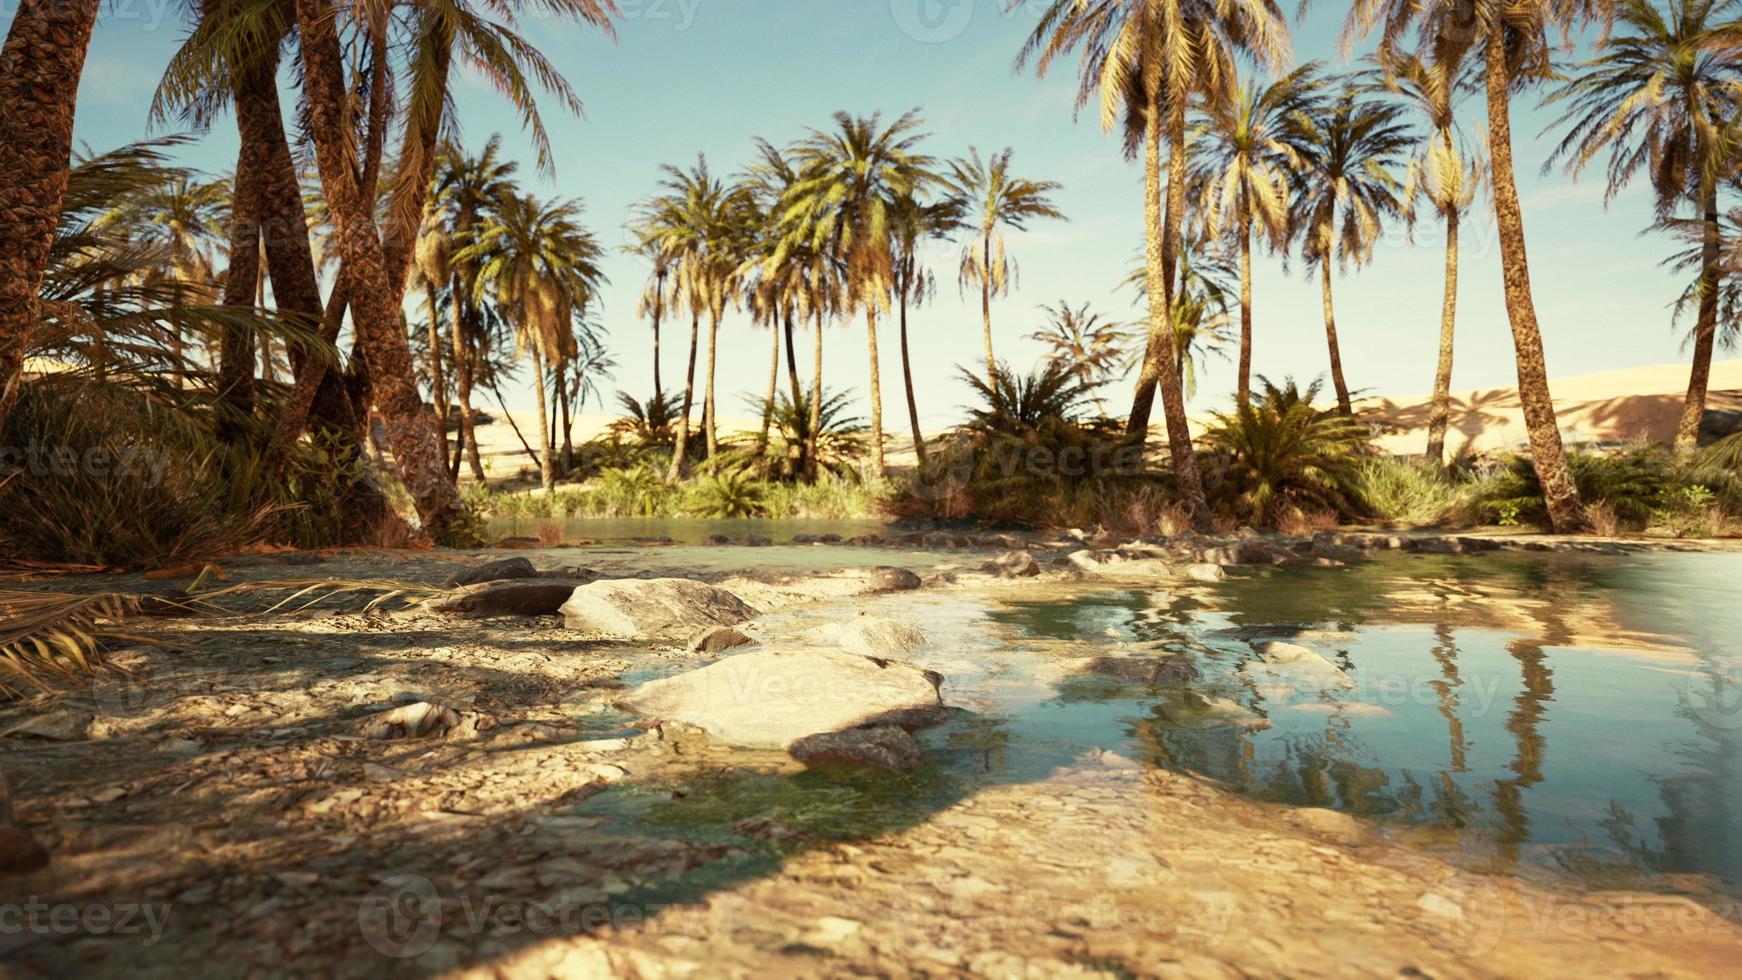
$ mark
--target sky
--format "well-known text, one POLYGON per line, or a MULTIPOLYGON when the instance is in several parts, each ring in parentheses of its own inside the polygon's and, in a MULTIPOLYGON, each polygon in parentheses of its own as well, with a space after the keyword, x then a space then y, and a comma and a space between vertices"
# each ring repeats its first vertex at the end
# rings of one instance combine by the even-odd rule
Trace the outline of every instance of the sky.
MULTIPOLYGON (((554 145, 554 173, 541 175, 513 111, 474 75, 462 76, 455 93, 462 141, 473 149, 499 131, 532 193, 582 199, 588 221, 610 250, 601 316, 617 368, 601 388, 643 396, 652 390, 651 331, 635 314, 647 268, 619 250, 633 205, 653 191, 661 163, 688 166, 703 152, 717 172, 733 173, 750 161, 754 136, 784 144, 830 122, 833 112, 898 114, 922 108, 929 153, 941 157, 1013 147, 1016 173, 1063 184, 1055 199, 1070 220, 1010 234, 1009 246, 1021 269, 1017 288, 992 309, 998 355, 1025 368, 1044 350, 1027 336, 1046 323, 1039 304, 1085 304, 1117 321, 1137 320, 1141 312, 1120 284, 1134 264, 1142 234, 1141 168, 1123 159, 1118 138, 1103 133, 1093 111, 1075 119, 1073 63, 1043 79, 1013 70, 1014 57, 1036 21, 1034 4, 1007 11, 1005 0, 619 0, 623 14, 614 42, 593 29, 541 17, 522 21, 521 29, 574 85, 587 110, 577 119, 546 98, 544 117, 554 145)), ((1673 250, 1666 237, 1642 233, 1652 218, 1648 192, 1633 187, 1605 207, 1600 168, 1576 182, 1561 173, 1538 173, 1555 139, 1542 133, 1556 116, 1530 92, 1515 99, 1515 146, 1536 298, 1552 377, 1684 360, 1668 309, 1682 287, 1659 263, 1673 250)), ((1334 288, 1345 373, 1356 392, 1406 396, 1430 390, 1437 348, 1444 255, 1443 228, 1429 218, 1411 236, 1396 228, 1382 241, 1370 266, 1340 275, 1334 288)), ((148 136, 146 110, 161 70, 186 33, 181 4, 163 0, 105 0, 80 91, 75 138, 99 150, 148 136)), ((956 246, 943 245, 926 256, 939 284, 936 302, 911 314, 914 377, 923 425, 930 430, 954 424, 971 397, 956 368, 983 363, 978 296, 958 291, 956 246)), ((1515 380, 1493 220, 1484 207, 1463 226, 1456 392, 1512 385, 1515 380)), ((1255 372, 1310 381, 1329 370, 1318 284, 1302 263, 1255 256, 1255 372)), ((719 370, 722 415, 742 412, 740 395, 764 390, 769 362, 769 334, 736 312, 722 325, 719 370)), ((869 378, 865 324, 859 319, 826 330, 826 384, 853 390, 863 413, 869 378)), ((1321 58, 1336 69, 1343 6, 1321 2, 1295 29, 1295 62, 1321 58)), ((216 174, 235 166, 234 121, 226 115, 184 153, 184 162, 216 174)), ((880 325, 886 429, 905 430, 897 339, 888 319, 880 325)), ((1228 407, 1235 382, 1233 350, 1206 363, 1191 407, 1196 413, 1228 407)), ((682 373, 681 329, 668 329, 662 364, 668 389, 682 373)), ((1124 379, 1105 393, 1114 405, 1129 400, 1131 382, 1124 379)), ((1481 123, 1479 98, 1463 106, 1473 132, 1481 123)), ((809 336, 800 334, 801 371, 808 372, 809 336)), ((530 406, 529 391, 510 399, 530 406)))

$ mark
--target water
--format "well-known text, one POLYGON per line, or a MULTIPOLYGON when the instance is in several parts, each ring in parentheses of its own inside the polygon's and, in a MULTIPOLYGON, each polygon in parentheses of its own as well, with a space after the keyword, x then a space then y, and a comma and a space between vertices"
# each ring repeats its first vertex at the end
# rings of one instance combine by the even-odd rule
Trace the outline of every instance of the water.
POLYGON ((1742 610, 1736 601, 1742 555, 1665 554, 1625 558, 1490 556, 1478 558, 1390 557, 1347 569, 1278 568, 1242 574, 1215 588, 1168 591, 1129 589, 1015 603, 988 616, 1022 638, 1180 656, 1201 672, 1186 689, 1236 702, 1261 720, 1257 725, 1205 724, 1178 690, 1134 690, 1134 685, 1100 679, 1061 687, 1059 697, 1017 710, 1017 715, 1080 730, 1122 724, 1127 747, 1152 764, 1204 774, 1256 799, 1342 810, 1410 830, 1423 840, 1448 840, 1483 868, 1506 871, 1537 860, 1599 877, 1610 871, 1712 875, 1733 891, 1742 881, 1742 610), (1294 642, 1328 657, 1347 678, 1281 667, 1263 669, 1254 645, 1272 639, 1294 642))
MULTIPOLYGON (((1034 782, 1092 749, 1110 749, 1143 763, 1202 775, 1257 800, 1346 811, 1379 822, 1396 835, 1484 871, 1513 874, 1541 864, 1573 872, 1597 885, 1646 886, 1660 874, 1684 885, 1742 896, 1742 607, 1736 601, 1742 556, 1662 553, 1626 557, 1504 554, 1465 557, 1388 555, 1340 569, 1295 567, 1239 569, 1218 586, 1034 582, 987 592, 928 592, 801 607, 766 616, 762 624, 775 647, 791 645, 822 620, 869 614, 897 617, 924 629, 931 642, 908 657, 945 675, 945 699, 969 712, 920 736, 932 762, 917 775, 780 775, 754 764, 673 795, 660 787, 629 789, 602 804, 629 822, 724 836, 746 814, 768 814, 821 836, 902 826, 989 782, 1034 782), (1108 674, 1097 658, 1167 657, 1196 667, 1194 681, 1153 685, 1108 674), (1264 667, 1258 647, 1271 639, 1299 645, 1326 657, 1338 672, 1264 667), (1245 725, 1203 708, 1206 699, 1245 714, 1245 725)), ((869 548, 686 549, 701 558, 775 565, 934 564, 945 557, 869 548)))

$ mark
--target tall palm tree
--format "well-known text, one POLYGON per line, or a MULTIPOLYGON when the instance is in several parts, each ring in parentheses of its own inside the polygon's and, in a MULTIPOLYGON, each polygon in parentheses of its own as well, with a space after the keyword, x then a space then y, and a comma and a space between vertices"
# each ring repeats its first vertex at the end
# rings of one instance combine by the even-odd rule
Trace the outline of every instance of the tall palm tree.
POLYGON ((1578 73, 1548 97, 1548 103, 1571 103, 1557 124, 1569 129, 1545 167, 1562 161, 1575 177, 1601 152, 1609 151, 1606 201, 1630 183, 1642 167, 1648 167, 1660 218, 1691 205, 1702 230, 1692 373, 1674 441, 1678 452, 1695 450, 1704 411, 1717 329, 1722 242, 1718 190, 1734 148, 1721 131, 1742 113, 1742 25, 1735 0, 1669 0, 1667 12, 1647 0, 1620 0, 1615 14, 1625 33, 1610 38, 1596 57, 1580 66, 1578 73))
POLYGON ((1314 114, 1322 103, 1321 63, 1311 62, 1264 86, 1250 79, 1233 99, 1204 102, 1192 146, 1198 172, 1192 182, 1198 190, 1198 215, 1209 224, 1212 237, 1224 233, 1234 237, 1240 256, 1240 345, 1236 402, 1242 406, 1250 402, 1253 347, 1252 247, 1255 230, 1272 249, 1283 247, 1290 225, 1289 174, 1301 164, 1287 138, 1291 119, 1298 114, 1314 114))
POLYGON ((1334 310, 1332 263, 1342 268, 1359 267, 1369 262, 1386 220, 1408 216, 1406 196, 1396 173, 1405 170, 1415 138, 1399 104, 1368 97, 1357 83, 1347 79, 1338 93, 1312 114, 1298 114, 1290 118, 1288 138, 1300 162, 1293 172, 1295 229, 1306 265, 1319 271, 1331 374, 1340 412, 1352 415, 1351 395, 1344 376, 1334 310))
POLYGON ((476 263, 457 259, 452 253, 475 241, 490 218, 516 191, 515 176, 519 165, 500 157, 501 137, 493 135, 475 155, 450 142, 441 149, 431 198, 439 216, 439 225, 450 243, 447 285, 450 297, 450 331, 452 368, 455 381, 455 397, 460 414, 459 439, 465 446, 468 463, 475 481, 486 479, 476 435, 471 397, 479 375, 487 333, 475 301, 476 263))
POLYGON ((20 0, 0 54, 0 215, 7 216, 0 223, 0 424, 18 395, 25 353, 39 316, 40 291, 70 172, 74 115, 82 69, 100 0, 20 0))
POLYGON ((936 295, 936 278, 922 263, 920 254, 925 241, 945 239, 962 227, 962 208, 959 200, 949 196, 929 202, 909 193, 898 199, 892 214, 891 237, 894 254, 894 272, 893 289, 898 305, 903 380, 913 442, 918 462, 923 465, 927 459, 926 447, 920 425, 912 374, 908 324, 910 307, 922 306, 936 295))
POLYGON ((895 276, 895 257, 891 238, 893 213, 900 198, 918 193, 937 180, 934 161, 917 148, 925 136, 917 130, 923 124, 918 110, 910 110, 885 128, 880 114, 862 118, 837 112, 833 131, 812 130, 793 150, 800 175, 790 190, 782 222, 789 228, 787 248, 803 245, 839 256, 846 310, 864 309, 866 317, 870 371, 873 470, 880 476, 885 472, 880 367, 877 342, 877 317, 888 306, 895 276))
POLYGON ((1454 358, 1459 269, 1459 231, 1462 218, 1473 205, 1486 177, 1487 162, 1481 149, 1464 138, 1457 119, 1458 94, 1468 82, 1463 50, 1453 48, 1440 51, 1440 60, 1428 60, 1415 53, 1393 52, 1379 62, 1379 74, 1385 89, 1400 96, 1428 121, 1428 129, 1410 162, 1406 189, 1410 211, 1421 197, 1440 215, 1445 227, 1445 267, 1438 355, 1429 419, 1426 458, 1436 465, 1443 462, 1450 412, 1450 396, 1454 358))
POLYGON ((1103 129, 1122 128, 1127 157, 1143 156, 1145 198, 1146 260, 1149 291, 1149 339, 1128 425, 1132 433, 1146 438, 1156 390, 1162 394, 1170 454, 1184 506, 1198 527, 1208 529, 1210 517, 1185 415, 1185 398, 1174 358, 1167 356, 1173 331, 1172 278, 1180 251, 1188 167, 1187 106, 1194 94, 1207 102, 1231 99, 1236 55, 1244 53, 1273 69, 1288 58, 1289 41, 1285 17, 1275 0, 1052 0, 1018 56, 1018 69, 1032 61, 1042 77, 1057 60, 1081 47, 1077 107, 1098 100, 1103 129), (1162 147, 1166 141, 1171 155, 1163 207, 1162 147))
POLYGON ((1063 365, 1088 389, 1101 415, 1107 415, 1106 406, 1098 392, 1118 371, 1125 358, 1126 333, 1121 326, 1105 319, 1086 302, 1075 308, 1061 298, 1057 306, 1043 305, 1039 308, 1047 318, 1046 326, 1028 336, 1047 347, 1046 363, 1063 365))
POLYGON ((653 230, 642 220, 631 221, 629 232, 631 241, 623 247, 625 252, 645 260, 649 266, 649 277, 637 301, 637 315, 650 318, 652 331, 654 398, 663 393, 661 373, 661 324, 669 303, 668 284, 671 274, 671 258, 662 248, 653 230))
POLYGON ((1553 528, 1563 534, 1584 529, 1589 524, 1567 461, 1550 391, 1540 329, 1532 296, 1525 231, 1512 152, 1510 102, 1513 92, 1554 75, 1552 35, 1588 22, 1607 22, 1616 0, 1357 0, 1351 6, 1344 38, 1364 36, 1383 23, 1379 55, 1384 57, 1410 40, 1419 40, 1437 62, 1450 60, 1448 49, 1480 50, 1487 112, 1491 186, 1501 253, 1505 299, 1514 340, 1519 392, 1532 454, 1553 528))
POLYGON ((605 281, 599 263, 603 253, 595 237, 581 222, 580 205, 574 201, 541 202, 534 197, 508 197, 474 241, 456 254, 456 259, 477 264, 474 300, 492 299, 506 311, 514 325, 519 346, 531 362, 537 400, 542 451, 540 458, 542 482, 547 492, 554 488, 559 467, 546 392, 547 371, 560 376, 559 366, 583 354, 575 329, 605 281))
POLYGON ((1050 196, 1063 188, 1056 181, 1037 181, 1015 176, 1009 171, 1014 150, 1008 148, 984 161, 977 148, 970 147, 969 156, 950 161, 947 185, 960 210, 964 226, 976 233, 963 247, 959 279, 961 287, 978 286, 980 294, 988 382, 996 368, 992 335, 991 300, 1009 293, 1019 272, 1016 262, 1008 253, 1004 230, 1024 231, 1035 220, 1069 220, 1053 203, 1050 196))

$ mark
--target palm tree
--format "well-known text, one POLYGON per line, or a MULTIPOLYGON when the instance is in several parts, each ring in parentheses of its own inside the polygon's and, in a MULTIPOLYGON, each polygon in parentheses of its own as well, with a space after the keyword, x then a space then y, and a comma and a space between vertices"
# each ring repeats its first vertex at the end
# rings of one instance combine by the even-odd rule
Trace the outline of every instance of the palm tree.
POLYGON ((1103 318, 1101 314, 1091 312, 1089 302, 1073 308, 1067 301, 1060 300, 1057 306, 1042 305, 1040 309, 1047 316, 1047 326, 1028 336, 1047 347, 1046 363, 1064 365, 1084 385, 1089 387, 1092 397, 1102 417, 1108 413, 1098 390, 1111 380, 1125 359, 1124 344, 1127 336, 1121 326, 1103 318))
POLYGON ((1579 531, 1589 525, 1565 454, 1550 391, 1541 334, 1532 297, 1525 232, 1512 153, 1510 102, 1513 92, 1554 75, 1552 34, 1587 22, 1605 22, 1614 9, 1614 0, 1362 0, 1352 6, 1344 36, 1351 38, 1369 33, 1375 25, 1384 24, 1379 54, 1384 57, 1415 33, 1438 61, 1451 61, 1450 49, 1481 50, 1488 125, 1491 182, 1501 253, 1505 297, 1514 340, 1519 393, 1535 466, 1554 530, 1564 533, 1579 531))
POLYGON ((1360 267, 1370 261, 1385 220, 1409 215, 1403 187, 1393 172, 1405 169, 1414 138, 1400 105, 1367 97, 1354 81, 1345 81, 1341 90, 1315 113, 1291 116, 1288 136, 1300 163, 1293 173, 1295 222, 1305 263, 1320 272, 1324 317, 1332 379, 1340 412, 1352 414, 1351 396, 1344 377, 1334 311, 1331 265, 1360 267))
POLYGON ((866 316, 870 367, 871 433, 874 472, 880 475, 885 472, 880 369, 877 341, 877 317, 888 305, 895 276, 895 257, 891 238, 893 213, 901 197, 917 194, 936 180, 933 159, 919 152, 921 117, 914 109, 884 128, 880 113, 865 118, 837 112, 833 132, 814 130, 793 149, 800 176, 791 188, 782 221, 789 229, 782 251, 802 245, 839 257, 846 310, 863 309, 866 316))
POLYGON ((1440 52, 1441 60, 1427 60, 1414 53, 1393 52, 1379 63, 1380 75, 1385 89, 1403 97, 1430 125, 1411 160, 1406 185, 1410 211, 1423 196, 1443 220, 1445 227, 1445 268, 1438 356, 1429 419, 1426 458, 1435 465, 1442 463, 1449 422, 1459 275, 1459 231, 1462 217, 1473 205, 1485 178, 1487 164, 1484 154, 1463 137, 1457 118, 1458 93, 1467 83, 1463 50, 1452 48, 1440 52))
POLYGON ((1031 180, 1014 176, 1009 170, 1014 150, 1007 148, 987 161, 982 159, 977 148, 971 147, 969 156, 951 161, 947 185, 960 210, 964 226, 977 233, 963 248, 959 278, 960 287, 979 286, 981 298, 983 329, 988 381, 996 367, 992 336, 991 300, 1009 293, 1019 272, 1015 260, 1008 255, 1004 229, 1024 231, 1032 220, 1068 220, 1049 198, 1063 187, 1058 182, 1031 180))
MULTIPOLYGON (((1232 284, 1241 278, 1224 256, 1207 250, 1213 243, 1199 242, 1181 254, 1175 281, 1173 308, 1174 363, 1186 397, 1195 397, 1202 364, 1212 352, 1219 354, 1228 342, 1236 289, 1232 284)), ((1147 300, 1147 269, 1141 260, 1121 285, 1134 289, 1139 302, 1147 300)), ((1119 370, 1126 374, 1140 367, 1148 345, 1140 338, 1119 370)))
POLYGON ((1173 332, 1172 279, 1180 250, 1188 158, 1186 117, 1188 102, 1194 94, 1208 103, 1231 99, 1236 55, 1246 53, 1272 69, 1285 61, 1289 47, 1286 20, 1275 0, 1106 0, 1094 3, 1054 0, 1044 12, 1017 59, 1019 69, 1031 60, 1042 77, 1055 61, 1081 46, 1077 108, 1098 97, 1102 127, 1109 132, 1121 125, 1127 157, 1144 154, 1146 257, 1150 307, 1149 339, 1128 425, 1132 434, 1147 436, 1155 391, 1161 390, 1172 466, 1187 511, 1199 528, 1208 528, 1210 517, 1185 415, 1185 400, 1175 360, 1167 355, 1168 339, 1173 332), (1171 155, 1163 207, 1162 147, 1165 138, 1171 155))
POLYGON ((456 254, 456 260, 477 263, 474 300, 491 298, 507 312, 514 325, 519 347, 531 360, 540 423, 542 483, 547 492, 554 488, 558 467, 546 390, 547 371, 560 375, 560 366, 584 353, 575 330, 605 279, 599 265, 603 253, 593 234, 582 225, 578 201, 542 202, 533 197, 507 197, 474 241, 456 254))
POLYGON ((1606 200, 1612 199, 1644 167, 1648 167, 1660 218, 1689 204, 1698 216, 1702 234, 1693 360, 1690 380, 1674 443, 1679 453, 1697 448, 1716 336, 1722 244, 1718 191, 1732 147, 1721 131, 1742 113, 1742 62, 1735 56, 1742 43, 1742 20, 1720 18, 1736 12, 1735 0, 1671 0, 1667 14, 1645 0, 1620 0, 1616 17, 1629 33, 1610 38, 1598 56, 1582 65, 1578 74, 1549 96, 1548 103, 1571 103, 1556 125, 1568 125, 1568 133, 1545 166, 1562 161, 1575 177, 1603 150, 1610 152, 1606 200))
POLYGON ((40 290, 70 171, 75 103, 84 61, 100 0, 20 0, 0 54, 0 213, 6 217, 0 224, 0 424, 5 419, 18 394, 25 353, 39 317, 40 290))
POLYGON ((650 317, 652 330, 654 398, 658 398, 663 392, 660 368, 660 334, 662 321, 670 299, 667 292, 671 269, 671 257, 661 248, 653 229, 641 221, 632 221, 629 231, 632 241, 623 247, 625 252, 646 260, 650 267, 649 277, 637 302, 637 316, 650 317))
MULTIPOLYGON (((450 243, 450 252, 475 241, 488 220, 515 191, 516 162, 500 159, 500 136, 493 135, 475 156, 450 143, 442 147, 431 199, 439 215, 439 225, 450 243)), ((460 414, 459 440, 464 443, 473 478, 481 482, 486 478, 476 436, 471 397, 478 377, 486 334, 474 297, 477 272, 476 263, 456 260, 451 253, 447 262, 450 303, 450 327, 455 395, 460 414)), ((457 473, 459 462, 455 460, 453 472, 457 473)))
POLYGON ((1249 80, 1234 99, 1207 102, 1203 105, 1192 149, 1199 171, 1192 183, 1198 190, 1198 214, 1208 223, 1211 236, 1227 233, 1235 239, 1240 254, 1240 346, 1236 402, 1247 405, 1251 395, 1253 289, 1251 259, 1254 230, 1274 249, 1284 246, 1290 224, 1289 175, 1301 162, 1287 139, 1290 122, 1297 114, 1314 114, 1322 103, 1319 62, 1311 62, 1264 86, 1249 80))
POLYGON ((920 427, 912 375, 908 316, 910 307, 920 307, 936 295, 936 277, 921 264, 920 253, 923 242, 944 239, 962 227, 960 201, 950 196, 929 203, 910 193, 898 199, 892 214, 891 237, 894 254, 894 275, 893 288, 898 304, 903 379, 913 442, 918 463, 922 465, 926 462, 926 447, 920 427))

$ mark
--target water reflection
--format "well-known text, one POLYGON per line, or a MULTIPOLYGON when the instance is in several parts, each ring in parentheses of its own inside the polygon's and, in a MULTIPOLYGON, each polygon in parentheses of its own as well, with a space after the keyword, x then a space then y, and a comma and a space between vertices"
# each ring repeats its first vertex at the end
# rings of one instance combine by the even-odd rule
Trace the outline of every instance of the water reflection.
POLYGON ((1396 556, 1337 571, 1285 568, 1252 572, 1216 587, 1171 593, 1133 590, 1015 606, 993 617, 1027 636, 1123 645, 1129 653, 1190 655, 1201 673, 1192 690, 1234 701, 1269 723, 1262 728, 1181 724, 1177 692, 1082 679, 1060 687, 1070 701, 1131 699, 1136 743, 1154 764, 1204 773, 1258 799, 1338 809, 1451 834, 1463 848, 1497 871, 1540 860, 1572 867, 1716 875, 1733 894, 1742 883, 1738 749, 1742 720, 1713 699, 1738 668, 1733 638, 1742 635, 1742 612, 1733 601, 1742 555, 1678 555, 1609 557, 1488 555, 1478 558, 1396 556), (1286 639, 1315 651, 1346 671, 1349 684, 1287 683, 1242 671, 1266 639, 1286 639))

